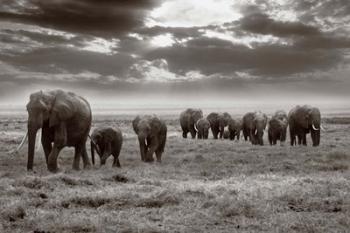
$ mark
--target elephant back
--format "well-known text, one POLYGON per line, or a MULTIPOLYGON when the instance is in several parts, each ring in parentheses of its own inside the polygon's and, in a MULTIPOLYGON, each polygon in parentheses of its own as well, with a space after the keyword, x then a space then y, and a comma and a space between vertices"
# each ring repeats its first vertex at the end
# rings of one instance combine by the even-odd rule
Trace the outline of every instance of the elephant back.
POLYGON ((207 121, 208 120, 211 126, 211 127, 215 127, 218 126, 219 122, 219 113, 215 112, 210 113, 207 117, 207 121))

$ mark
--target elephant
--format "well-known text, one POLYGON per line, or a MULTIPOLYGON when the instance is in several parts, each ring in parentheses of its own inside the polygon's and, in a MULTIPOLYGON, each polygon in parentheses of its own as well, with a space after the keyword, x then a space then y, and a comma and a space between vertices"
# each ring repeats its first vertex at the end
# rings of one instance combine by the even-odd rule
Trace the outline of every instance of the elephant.
POLYGON ((210 123, 211 129, 214 139, 218 139, 218 137, 222 139, 223 137, 225 127, 228 125, 228 122, 231 118, 230 114, 226 112, 222 113, 212 112, 207 117, 207 119, 210 123))
POLYGON ((203 113, 201 109, 188 108, 180 114, 180 124, 183 132, 182 136, 184 137, 182 138, 187 138, 188 131, 189 132, 191 133, 192 139, 196 138, 196 134, 195 125, 198 120, 202 118, 203 118, 203 113))
POLYGON ((313 146, 319 146, 320 142, 320 138, 321 120, 321 116, 320 111, 318 108, 307 105, 299 106, 299 105, 290 110, 288 116, 290 136, 290 142, 291 146, 296 145, 296 137, 298 137, 298 144, 307 145, 306 134, 311 133, 311 137, 313 146))
POLYGON ((275 113, 269 121, 268 128, 268 138, 270 145, 276 145, 278 139, 279 140, 282 146, 286 140, 286 135, 288 124, 288 118, 286 112, 282 110, 280 110, 275 112, 275 113))
POLYGON ((147 115, 142 117, 138 116, 132 121, 133 128, 138 137, 139 143, 140 148, 141 160, 145 162, 154 162, 153 156, 154 152, 156 154, 157 162, 161 162, 162 153, 164 152, 164 148, 166 143, 167 131, 167 127, 164 121, 159 118, 155 115, 147 115))
POLYGON ((259 111, 257 112, 250 112, 244 115, 243 120, 243 132, 245 140, 249 139, 248 138, 248 136, 250 140, 253 145, 263 145, 263 136, 267 123, 267 115, 259 111))
POLYGON ((240 132, 242 129, 242 120, 238 119, 233 119, 231 118, 228 122, 229 139, 234 141, 235 137, 238 141, 240 138, 240 132))
POLYGON ((208 139, 209 129, 210 129, 210 125, 209 121, 205 118, 202 118, 198 120, 195 125, 195 128, 197 132, 197 135, 198 139, 208 139))
POLYGON ((109 156, 113 155, 114 159, 112 167, 121 167, 119 160, 119 155, 122 147, 123 139, 121 130, 117 128, 115 129, 108 127, 103 127, 101 128, 96 128, 91 135, 91 151, 92 163, 95 164, 95 158, 94 154, 95 150, 96 150, 100 158, 100 166, 104 165, 109 156))
POLYGON ((242 128, 243 136, 246 142, 248 139, 249 141, 251 140, 250 137, 250 130, 251 126, 250 125, 254 118, 254 114, 256 114, 253 112, 249 112, 245 114, 242 119, 242 128))
POLYGON ((41 141, 45 156, 47 166, 49 171, 54 172, 58 171, 57 160, 59 152, 65 147, 75 147, 75 152, 73 164, 73 169, 78 170, 79 168, 80 157, 83 157, 84 169, 91 166, 86 149, 86 141, 90 130, 92 117, 89 103, 83 98, 71 92, 66 92, 62 90, 54 90, 50 91, 40 91, 31 94, 29 102, 26 106, 28 113, 27 135, 23 138, 21 145, 17 150, 18 151, 28 137, 28 154, 27 171, 33 170, 34 154, 36 136, 39 129, 41 129, 42 135, 41 141))

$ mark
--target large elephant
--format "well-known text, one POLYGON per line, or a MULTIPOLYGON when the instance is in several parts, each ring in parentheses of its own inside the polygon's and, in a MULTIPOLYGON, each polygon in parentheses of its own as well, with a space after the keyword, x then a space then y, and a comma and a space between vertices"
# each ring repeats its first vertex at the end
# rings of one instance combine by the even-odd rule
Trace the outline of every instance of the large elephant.
POLYGON ((198 139, 208 139, 209 132, 210 126, 210 122, 205 118, 201 118, 196 122, 195 127, 197 131, 197 135, 198 139))
POLYGON ((140 148, 141 160, 147 162, 154 162, 153 156, 154 152, 156 155, 157 161, 161 163, 161 158, 166 143, 167 131, 167 127, 165 123, 155 115, 150 116, 144 116, 142 117, 138 116, 134 119, 132 123, 134 131, 138 136, 139 144, 140 148))
POLYGON ((290 138, 290 142, 291 146, 296 145, 296 137, 298 137, 298 144, 307 145, 306 134, 311 132, 311 136, 313 144, 313 146, 319 146, 320 142, 321 115, 318 108, 307 105, 299 106, 299 105, 290 110, 288 116, 289 122, 290 138))
POLYGON ((236 138, 238 141, 240 138, 240 132, 242 129, 242 120, 238 119, 233 119, 231 118, 228 122, 228 126, 229 136, 230 140, 234 140, 236 138))
POLYGON ((198 109, 188 108, 180 114, 180 123, 183 133, 183 138, 187 138, 187 135, 189 131, 193 139, 196 137, 196 133, 195 126, 196 122, 200 119, 203 118, 203 113, 201 109, 198 109))
POLYGON ((42 129, 42 137, 41 141, 46 159, 47 166, 49 171, 54 172, 58 171, 57 162, 57 158, 60 151, 66 146, 75 148, 75 154, 73 164, 73 169, 79 170, 80 157, 83 157, 84 168, 91 166, 90 162, 88 158, 85 144, 91 127, 91 111, 89 103, 83 98, 73 93, 60 90, 55 90, 51 91, 40 91, 30 95, 30 100, 26 107, 28 112, 28 130, 26 135, 21 144, 22 146, 28 135, 28 157, 27 170, 33 170, 34 153, 37 130, 42 129))
POLYGON ((94 154, 95 150, 96 150, 100 158, 100 164, 103 165, 107 162, 106 161, 110 155, 113 155, 114 159, 112 167, 120 167, 119 156, 122 147, 123 139, 121 130, 117 128, 115 129, 108 127, 103 127, 101 128, 96 128, 91 135, 91 151, 92 163, 95 164, 95 158, 94 154))
POLYGON ((211 129, 214 139, 223 138, 224 130, 225 128, 228 124, 228 122, 231 118, 230 114, 226 112, 222 113, 212 112, 207 116, 207 120, 210 122, 211 129))
POLYGON ((263 139, 264 131, 266 127, 267 123, 267 115, 259 111, 258 112, 254 112, 254 113, 250 112, 244 115, 243 120, 243 131, 245 139, 246 141, 248 137, 253 145, 263 145, 263 139))
POLYGON ((286 112, 282 110, 280 110, 275 112, 275 113, 269 121, 268 132, 268 138, 270 145, 276 145, 276 144, 279 139, 282 146, 286 140, 286 135, 288 124, 288 118, 286 112))

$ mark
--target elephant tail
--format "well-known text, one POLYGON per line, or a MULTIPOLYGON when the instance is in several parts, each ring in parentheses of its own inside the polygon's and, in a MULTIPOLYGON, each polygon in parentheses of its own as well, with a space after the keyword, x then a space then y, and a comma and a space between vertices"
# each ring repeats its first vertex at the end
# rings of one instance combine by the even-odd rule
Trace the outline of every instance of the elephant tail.
POLYGON ((101 154, 99 150, 99 149, 94 141, 89 134, 88 136, 90 140, 90 143, 91 147, 90 145, 91 150, 91 154, 92 162, 93 166, 95 163, 95 155, 94 153, 96 148, 97 153, 100 154, 101 154))
POLYGON ((91 139, 91 154, 92 164, 95 165, 95 158, 94 151, 95 151, 94 147, 95 147, 93 142, 91 139))

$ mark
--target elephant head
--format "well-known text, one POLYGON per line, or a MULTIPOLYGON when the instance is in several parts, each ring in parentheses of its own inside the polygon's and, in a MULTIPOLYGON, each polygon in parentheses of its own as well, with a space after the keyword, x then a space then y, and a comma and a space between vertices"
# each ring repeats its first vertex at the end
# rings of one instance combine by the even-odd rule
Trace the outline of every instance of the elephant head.
POLYGON ((60 100, 57 102, 56 96, 48 92, 39 91, 30 95, 30 100, 26 107, 28 112, 28 132, 27 130, 28 138, 28 158, 27 169, 32 171, 33 165, 34 155, 36 136, 38 130, 42 128, 44 124, 45 124, 51 127, 58 123, 58 117, 66 118, 70 114, 70 110, 62 106, 64 108, 60 110, 60 100))
POLYGON ((313 146, 318 146, 320 142, 321 117, 321 115, 319 109, 308 105, 303 105, 305 106, 298 106, 293 109, 292 113, 290 113, 292 120, 294 120, 297 124, 297 126, 302 128, 304 133, 312 132, 311 133, 312 140, 313 142, 313 146))
POLYGON ((194 122, 190 122, 194 124, 200 119, 203 118, 203 114, 202 110, 198 109, 190 109, 193 111, 190 111, 191 115, 191 121, 192 121, 194 122))
MULTIPOLYGON (((92 164, 95 164, 95 149, 96 151, 100 157, 101 159, 103 154, 103 152, 99 145, 103 144, 102 139, 103 141, 103 137, 101 133, 97 131, 94 131, 91 136, 90 140, 91 146, 91 152, 92 164)), ((102 164, 102 159, 101 160, 101 166, 102 164)), ((106 160, 105 158, 104 161, 106 160)))

